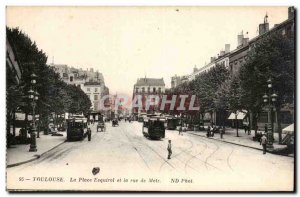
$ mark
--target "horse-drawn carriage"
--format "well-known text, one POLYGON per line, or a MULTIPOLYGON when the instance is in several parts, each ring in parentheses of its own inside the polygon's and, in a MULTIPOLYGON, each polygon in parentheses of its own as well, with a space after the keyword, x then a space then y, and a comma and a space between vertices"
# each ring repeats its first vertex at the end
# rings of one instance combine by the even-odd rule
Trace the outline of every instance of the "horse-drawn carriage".
POLYGON ((118 126, 119 126, 118 122, 118 118, 117 120, 116 118, 112 120, 112 125, 113 127, 118 126))
POLYGON ((106 126, 104 121, 99 121, 97 125, 97 132, 98 132, 100 128, 100 132, 105 132, 106 130, 106 126))

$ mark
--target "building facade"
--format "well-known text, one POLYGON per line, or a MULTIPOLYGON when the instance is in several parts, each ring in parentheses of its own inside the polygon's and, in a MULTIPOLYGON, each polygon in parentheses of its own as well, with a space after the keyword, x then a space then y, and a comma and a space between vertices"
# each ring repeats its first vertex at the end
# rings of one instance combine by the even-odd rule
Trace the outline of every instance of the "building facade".
POLYGON ((100 100, 103 92, 102 88, 101 83, 97 82, 86 82, 82 84, 81 83, 80 87, 85 93, 89 98, 92 104, 92 110, 95 111, 100 111, 100 100))
POLYGON ((229 58, 229 67, 232 74, 234 74, 238 73, 240 68, 247 60, 248 53, 255 45, 260 39, 266 36, 268 36, 274 33, 280 33, 285 36, 289 37, 295 35, 295 10, 293 7, 289 7, 288 12, 288 19, 279 24, 275 24, 273 28, 269 29, 268 16, 266 15, 263 23, 259 24, 258 29, 259 35, 250 40, 249 39, 244 37, 243 33, 239 35, 238 36, 238 45, 236 49, 232 51, 231 52, 229 58))
MULTIPOLYGON (((279 33, 283 35, 292 39, 295 39, 295 7, 288 7, 288 19, 279 24, 275 24, 273 28, 270 28, 267 14, 264 18, 263 23, 259 24, 258 29, 258 36, 251 39, 248 38, 247 33, 245 35, 242 31, 237 37, 237 48, 231 51, 230 50, 230 45, 228 44, 225 45, 225 51, 221 50, 217 57, 211 57, 209 63, 200 68, 195 68, 191 74, 187 76, 188 81, 193 81, 199 74, 206 72, 215 66, 219 64, 223 64, 230 71, 231 75, 235 75, 239 73, 240 68, 245 64, 248 58, 248 52, 253 49, 256 43, 261 39, 266 36, 272 35, 274 33, 279 33)), ((281 119, 284 124, 289 124, 294 122, 294 104, 286 104, 281 110, 281 119)), ((176 87, 182 83, 181 77, 175 75, 171 80, 172 88, 176 87)), ((209 119, 214 123, 218 124, 220 117, 216 112, 210 114, 209 119)), ((263 111, 260 115, 259 121, 263 124, 267 122, 267 113, 263 111)), ((277 121, 277 114, 275 114, 275 124, 277 121)))
MULTIPOLYGON (((259 24, 258 29, 259 35, 250 40, 244 38, 243 34, 238 35, 238 44, 237 48, 230 53, 229 58, 229 69, 231 74, 234 75, 238 74, 240 69, 246 62, 248 57, 248 53, 255 47, 256 43, 263 38, 271 35, 275 33, 279 33, 289 38, 294 39, 295 37, 295 11, 293 7, 289 7, 288 12, 288 19, 279 24, 275 24, 273 28, 269 28, 268 18, 267 14, 265 17, 263 23, 259 24)), ((282 119, 281 120, 282 126, 287 126, 295 121, 294 118, 294 104, 290 104, 286 103, 280 111, 280 116, 279 118, 275 112, 274 125, 276 131, 277 129, 277 123, 278 118, 282 119)), ((258 119, 258 123, 259 127, 263 127, 268 121, 268 116, 267 109, 264 109, 259 115, 258 119)), ((250 112, 250 117, 252 117, 251 114, 250 112)))
POLYGON ((15 83, 18 84, 20 83, 22 71, 17 58, 16 53, 14 49, 8 40, 7 38, 6 40, 6 64, 9 68, 10 69, 6 72, 10 72, 13 76, 15 83))
POLYGON ((192 73, 188 75, 180 76, 174 75, 176 76, 171 77, 171 88, 174 88, 181 84, 185 82, 191 81, 196 79, 197 76, 201 75, 201 74, 209 71, 209 70, 217 65, 223 65, 227 68, 229 69, 229 64, 230 48, 230 44, 225 44, 225 50, 221 50, 220 52, 216 57, 214 56, 210 58, 210 62, 206 64, 202 67, 201 68, 197 68, 195 64, 195 66, 192 73))
POLYGON ((92 105, 91 110, 95 112, 99 112, 102 111, 100 102, 102 97, 109 94, 109 89, 105 86, 104 79, 102 73, 93 70, 93 68, 88 69, 84 70, 80 68, 79 69, 62 64, 50 64, 53 68, 60 76, 63 81, 68 84, 77 86, 78 87, 88 96, 90 100, 92 105))
POLYGON ((13 44, 13 40, 11 43, 6 37, 6 125, 7 145, 8 147, 15 142, 12 141, 14 141, 12 137, 16 137, 16 111, 10 106, 14 106, 14 103, 10 104, 11 100, 12 99, 17 96, 20 96, 13 93, 14 92, 16 93, 17 91, 11 91, 10 93, 10 88, 14 88, 19 86, 20 85, 20 81, 22 77, 23 71, 13 44))
POLYGON ((189 79, 189 75, 180 76, 174 75, 176 76, 171 77, 171 88, 174 88, 178 86, 183 83, 187 82, 189 79))
POLYGON ((161 95, 165 93, 165 86, 164 79, 162 78, 148 78, 144 77, 146 78, 139 78, 134 86, 133 91, 133 99, 138 95, 142 97, 142 108, 140 109, 137 107, 132 108, 132 112, 133 114, 137 114, 141 112, 153 113, 155 111, 159 111, 158 106, 153 106, 151 109, 147 110, 146 107, 146 101, 148 96, 151 95, 156 95, 160 97, 161 97, 161 95))

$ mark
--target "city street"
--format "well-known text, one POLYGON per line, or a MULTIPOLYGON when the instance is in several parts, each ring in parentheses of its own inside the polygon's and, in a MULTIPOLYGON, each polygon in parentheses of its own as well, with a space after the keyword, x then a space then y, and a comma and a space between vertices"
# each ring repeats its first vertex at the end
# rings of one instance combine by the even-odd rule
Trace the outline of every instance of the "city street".
POLYGON ((92 139, 90 143, 86 138, 82 141, 67 142, 47 153, 34 162, 7 169, 7 179, 10 189, 14 189, 14 185, 21 190, 20 177, 24 177, 24 188, 28 188, 28 184, 33 189, 43 188, 47 185, 48 190, 63 189, 73 190, 80 189, 77 184, 61 184, 56 182, 40 181, 34 181, 34 177, 64 177, 64 182, 71 182, 68 178, 80 179, 83 185, 86 190, 119 190, 121 185, 122 190, 188 190, 229 190, 241 190, 245 191, 258 190, 289 190, 293 189, 294 163, 294 158, 270 154, 263 155, 261 151, 220 142, 203 137, 185 133, 178 135, 178 131, 166 130, 166 138, 161 140, 149 140, 142 135, 142 123, 134 122, 130 123, 121 121, 118 127, 112 127, 110 123, 106 123, 106 132, 96 132, 96 123, 92 127, 92 139), (114 182, 94 182, 87 184, 88 180, 81 179, 79 177, 91 178, 114 179, 114 182), (172 142, 172 149, 173 153, 170 160, 167 159, 167 146, 169 138, 172 142), (100 172, 94 176, 92 172, 93 167, 100 167, 100 172), (115 182, 119 179, 127 179, 131 184, 115 182), (144 184, 139 181, 143 178, 149 183, 152 178, 153 184, 144 184), (178 178, 179 184, 172 184, 178 178), (132 183, 137 181, 136 186, 132 183))

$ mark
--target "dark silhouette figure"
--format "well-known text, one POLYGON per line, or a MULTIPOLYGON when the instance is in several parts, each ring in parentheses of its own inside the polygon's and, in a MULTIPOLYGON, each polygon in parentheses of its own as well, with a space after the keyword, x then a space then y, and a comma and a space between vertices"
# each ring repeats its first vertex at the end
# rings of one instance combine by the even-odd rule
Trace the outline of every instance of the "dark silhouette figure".
POLYGON ((169 142, 168 145, 167 149, 168 151, 168 159, 171 159, 172 151, 171 140, 167 141, 169 142))

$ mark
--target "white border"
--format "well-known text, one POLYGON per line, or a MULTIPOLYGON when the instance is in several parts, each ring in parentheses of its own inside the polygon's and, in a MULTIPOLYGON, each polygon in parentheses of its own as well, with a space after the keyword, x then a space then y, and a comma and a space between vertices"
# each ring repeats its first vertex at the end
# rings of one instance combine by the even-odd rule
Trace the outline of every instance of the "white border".
MULTIPOLYGON (((0 69, 1 76, 0 81, 0 101, 1 105, 0 122, 0 127, 1 135, 0 139, 1 143, 0 164, 0 177, 1 175, 0 183, 1 187, 0 192, 1 197, 10 195, 5 191, 6 179, 4 179, 5 175, 6 144, 5 119, 5 105, 6 101, 5 96, 5 23, 5 6, 24 6, 41 5, 45 6, 50 5, 55 6, 53 5, 66 6, 72 5, 81 6, 93 6, 97 5, 108 6, 177 6, 187 6, 191 5, 200 6, 292 6, 292 5, 296 7, 297 11, 299 11, 299 1, 293 0, 284 0, 286 1, 278 0, 269 1, 253 0, 249 0, 245 1, 241 0, 226 0, 228 1, 214 0, 199 1, 191 0, 131 0, 103 0, 99 1, 91 0, 43 0, 44 1, 38 0, 5 0, 0 2, 0 28, 1 37, 0 42, 0 58, 3 63, 0 69)), ((298 112, 299 100, 299 94, 297 96, 297 110, 298 112)), ((299 84, 297 82, 297 92, 299 93, 299 84)), ((297 122, 300 125, 299 117, 298 113, 297 122)), ((157 196, 161 196, 164 194, 152 194, 157 196)), ((297 76, 299 76, 299 67, 297 70, 297 76)), ((56 194, 57 196, 61 196, 66 194, 56 194)), ((296 141, 299 142, 299 133, 296 141)), ((299 54, 299 50, 297 50, 297 58, 299 54)), ((259 196, 263 196, 264 194, 256 195, 259 196)), ((299 164, 296 169, 299 170, 299 164)), ((167 194, 172 196, 175 194, 167 194)), ((297 28, 298 26, 298 19, 297 21, 297 28)), ((297 187, 298 191, 299 189, 298 185, 297 187)), ((104 195, 112 196, 108 194, 104 195)), ((124 194, 129 196, 130 194, 124 194)), ((204 193, 199 195, 205 195, 204 193)), ((297 36, 298 39, 298 33, 297 36)))

